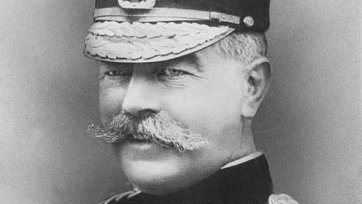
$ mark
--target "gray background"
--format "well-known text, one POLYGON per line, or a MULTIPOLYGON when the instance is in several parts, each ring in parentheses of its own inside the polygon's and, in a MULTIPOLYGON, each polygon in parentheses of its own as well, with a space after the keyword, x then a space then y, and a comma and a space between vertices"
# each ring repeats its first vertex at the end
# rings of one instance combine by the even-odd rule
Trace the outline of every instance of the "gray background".
MULTIPOLYGON (((83 41, 92 19, 93 0, 84 1, 30 0, 0 1, 0 203, 94 203, 129 187, 125 180, 110 148, 106 145, 96 143, 84 133, 88 123, 98 123, 97 100, 97 63, 82 57, 83 41)), ((268 33, 269 45, 274 77, 271 90, 259 112, 254 124, 257 146, 267 154, 277 191, 291 194, 302 203, 336 204, 345 203, 358 204, 362 203, 361 67, 361 4, 359 0, 296 0, 290 1, 272 0, 271 9, 272 27, 268 33)))

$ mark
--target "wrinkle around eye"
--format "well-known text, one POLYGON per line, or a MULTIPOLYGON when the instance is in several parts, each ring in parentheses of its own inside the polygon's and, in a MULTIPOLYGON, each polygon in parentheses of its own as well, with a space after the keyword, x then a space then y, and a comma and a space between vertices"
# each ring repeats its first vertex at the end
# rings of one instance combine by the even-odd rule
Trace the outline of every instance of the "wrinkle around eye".
POLYGON ((192 82, 189 80, 192 80, 192 75, 179 75, 181 76, 166 77, 168 76, 160 77, 159 77, 158 81, 166 87, 173 88, 184 88, 188 87, 188 85, 192 82))
POLYGON ((116 88, 125 87, 128 85, 128 81, 126 82, 121 82, 118 80, 111 80, 104 78, 104 79, 99 81, 99 86, 101 90, 112 88, 116 88))
POLYGON ((102 77, 99 81, 100 88, 105 89, 105 88, 109 88, 124 87, 128 85, 132 77, 132 75, 123 77, 121 76, 109 76, 105 74, 104 73, 102 77))
POLYGON ((168 81, 163 83, 165 87, 172 88, 184 88, 188 87, 188 83, 187 82, 183 82, 180 80, 170 80, 168 81))

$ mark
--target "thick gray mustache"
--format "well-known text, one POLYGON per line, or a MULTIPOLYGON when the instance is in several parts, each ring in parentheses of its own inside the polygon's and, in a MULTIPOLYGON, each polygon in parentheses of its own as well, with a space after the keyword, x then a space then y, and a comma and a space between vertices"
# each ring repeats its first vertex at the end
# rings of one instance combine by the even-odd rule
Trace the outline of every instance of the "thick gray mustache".
POLYGON ((192 132, 182 124, 172 119, 165 114, 145 114, 137 118, 129 113, 124 113, 114 117, 112 121, 104 124, 104 128, 99 127, 92 124, 88 126, 87 133, 98 140, 110 144, 123 142, 127 139, 133 139, 156 143, 157 144, 167 148, 176 148, 179 152, 188 151, 192 151, 202 147, 208 143, 207 139, 198 134, 192 132))

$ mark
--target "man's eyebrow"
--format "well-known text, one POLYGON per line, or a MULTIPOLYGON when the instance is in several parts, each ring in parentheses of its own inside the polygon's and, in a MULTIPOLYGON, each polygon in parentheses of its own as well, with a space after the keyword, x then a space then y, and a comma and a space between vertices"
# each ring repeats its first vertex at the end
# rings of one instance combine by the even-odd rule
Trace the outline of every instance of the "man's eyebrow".
POLYGON ((194 67, 197 71, 202 72, 202 64, 199 58, 196 54, 193 53, 191 54, 174 59, 170 60, 165 62, 166 65, 170 65, 177 64, 181 62, 185 62, 188 63, 194 67))
POLYGON ((100 65, 103 65, 109 68, 132 68, 133 66, 133 64, 129 63, 122 63, 114 62, 100 61, 100 65))
MULTIPOLYGON (((198 56, 194 53, 174 59, 168 60, 169 61, 158 62, 167 66, 177 64, 183 61, 193 66, 197 71, 202 72, 202 65, 201 61, 198 56)), ((109 68, 134 68, 132 67, 136 64, 132 63, 122 63, 114 62, 100 61, 99 63, 109 68)), ((153 63, 149 63, 152 64, 157 64, 157 62, 153 63)))
POLYGON ((189 55, 188 55, 186 60, 188 60, 191 64, 195 65, 195 67, 200 73, 202 70, 202 65, 198 56, 194 53, 193 53, 189 55))

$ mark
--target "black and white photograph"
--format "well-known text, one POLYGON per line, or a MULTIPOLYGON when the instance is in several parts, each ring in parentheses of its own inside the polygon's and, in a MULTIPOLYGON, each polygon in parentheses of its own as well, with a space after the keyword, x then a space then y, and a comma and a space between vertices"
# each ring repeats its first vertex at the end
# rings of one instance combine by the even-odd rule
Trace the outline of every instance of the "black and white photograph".
POLYGON ((72 1, 42 0, 1 0, 0 5, 0 204, 257 204, 362 204, 362 2, 358 0, 296 0, 292 1, 270 0, 82 0, 72 1))

